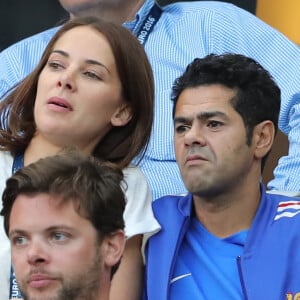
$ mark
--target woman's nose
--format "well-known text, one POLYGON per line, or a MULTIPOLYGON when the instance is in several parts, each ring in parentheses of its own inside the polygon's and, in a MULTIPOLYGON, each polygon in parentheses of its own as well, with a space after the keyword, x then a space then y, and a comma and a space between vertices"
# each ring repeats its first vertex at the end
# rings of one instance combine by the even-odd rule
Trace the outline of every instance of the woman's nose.
POLYGON ((60 88, 66 89, 70 91, 75 91, 76 89, 76 76, 72 70, 64 70, 66 71, 62 74, 60 76, 58 79, 57 86, 60 88))

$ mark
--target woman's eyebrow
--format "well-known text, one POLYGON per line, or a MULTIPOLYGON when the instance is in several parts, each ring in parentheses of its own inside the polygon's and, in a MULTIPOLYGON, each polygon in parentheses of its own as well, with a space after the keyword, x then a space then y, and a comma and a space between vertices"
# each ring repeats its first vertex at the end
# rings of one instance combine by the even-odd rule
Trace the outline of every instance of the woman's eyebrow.
MULTIPOLYGON (((88 59, 84 61, 87 62, 85 63, 92 65, 97 65, 102 67, 106 69, 109 74, 110 72, 110 70, 105 65, 98 61, 92 59, 88 59)), ((61 50, 53 50, 52 53, 57 53, 67 58, 71 56, 65 51, 61 50)))

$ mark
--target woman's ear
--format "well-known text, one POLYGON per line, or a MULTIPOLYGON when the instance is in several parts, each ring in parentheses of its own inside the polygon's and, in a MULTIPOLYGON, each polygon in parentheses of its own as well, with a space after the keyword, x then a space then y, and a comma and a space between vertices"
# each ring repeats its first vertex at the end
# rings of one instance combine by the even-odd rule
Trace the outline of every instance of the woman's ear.
POLYGON ((255 157, 260 158, 262 158, 270 151, 273 144, 274 139, 275 135, 275 130, 274 125, 272 121, 267 120, 262 122, 255 126, 253 134, 253 139, 254 153, 255 157))
POLYGON ((132 113, 131 109, 128 104, 121 104, 114 113, 111 118, 111 124, 116 127, 120 126, 124 126, 130 121, 132 117, 132 113))
POLYGON ((111 267, 117 264, 120 260, 124 251, 124 249, 126 241, 125 235, 123 230, 119 230, 107 236, 106 236, 102 242, 103 250, 103 256, 104 262, 107 267, 111 267))

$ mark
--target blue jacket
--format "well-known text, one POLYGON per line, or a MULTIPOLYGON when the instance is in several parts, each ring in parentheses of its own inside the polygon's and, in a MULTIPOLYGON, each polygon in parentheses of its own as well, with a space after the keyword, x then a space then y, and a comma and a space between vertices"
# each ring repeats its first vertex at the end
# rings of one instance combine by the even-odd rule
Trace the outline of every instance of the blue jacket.
MULTIPOLYGON (((245 300, 265 300, 300 299, 300 199, 266 193, 262 186, 262 194, 259 207, 248 234, 244 249, 243 255, 237 259, 242 289, 245 300)), ((192 203, 192 197, 189 193, 187 196, 166 196, 153 202, 153 208, 155 216, 161 225, 162 230, 150 238, 146 250, 146 267, 144 295, 144 300, 167 300, 176 256, 191 219, 192 203)))

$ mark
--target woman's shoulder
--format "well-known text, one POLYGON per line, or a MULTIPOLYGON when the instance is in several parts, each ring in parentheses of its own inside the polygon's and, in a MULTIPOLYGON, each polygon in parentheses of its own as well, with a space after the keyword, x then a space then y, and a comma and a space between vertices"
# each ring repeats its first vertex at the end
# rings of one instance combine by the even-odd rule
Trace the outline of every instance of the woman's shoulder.
POLYGON ((123 183, 124 181, 124 188, 126 195, 127 200, 128 202, 135 201, 133 202, 139 201, 139 203, 150 202, 152 201, 152 197, 150 189, 147 181, 145 176, 138 166, 131 165, 123 169, 124 178, 123 183))
POLYGON ((124 178, 127 182, 129 180, 133 182, 136 181, 144 181, 142 180, 146 181, 146 178, 144 174, 139 167, 136 166, 132 164, 127 167, 123 169, 123 172, 124 178))
POLYGON ((7 168, 5 167, 11 167, 13 162, 13 157, 10 152, 6 151, 0 151, 0 165, 2 170, 5 169, 7 168))
POLYGON ((6 182, 6 181, 12 174, 12 169, 13 159, 12 155, 8 152, 4 151, 0 151, 0 192, 2 195, 2 192, 5 186, 6 182))

